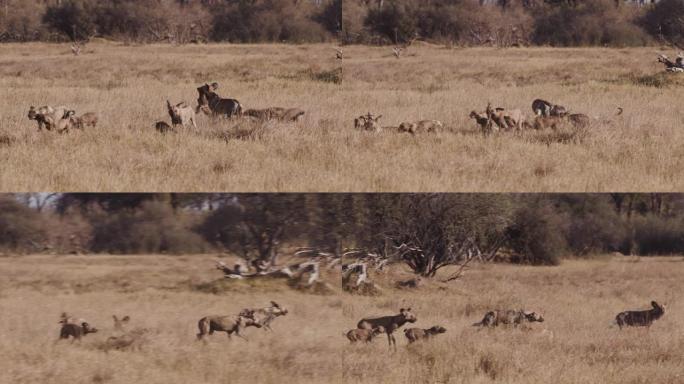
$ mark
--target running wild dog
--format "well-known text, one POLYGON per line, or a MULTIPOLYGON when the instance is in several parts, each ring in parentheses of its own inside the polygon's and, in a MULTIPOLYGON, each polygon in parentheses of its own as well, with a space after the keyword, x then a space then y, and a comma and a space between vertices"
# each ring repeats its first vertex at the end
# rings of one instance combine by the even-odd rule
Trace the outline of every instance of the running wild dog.
POLYGON ((384 327, 380 326, 372 329, 354 329, 350 330, 346 333, 346 337, 349 339, 352 344, 359 341, 362 341, 366 343, 370 343, 374 337, 380 334, 385 332, 384 327))
POLYGON ((651 301, 652 309, 640 311, 627 311, 619 313, 615 318, 616 322, 620 329, 624 326, 644 326, 649 327, 656 320, 663 316, 665 310, 664 306, 659 304, 655 301, 651 301))
POLYGON ((413 323, 417 321, 417 317, 411 312, 411 308, 405 309, 401 307, 399 315, 387 316, 376 318, 366 318, 359 321, 356 328, 370 330, 382 326, 387 334, 388 338, 388 343, 391 348, 392 344, 396 350, 396 341, 393 335, 393 332, 408 322, 413 323))
POLYGON ((251 315, 252 319, 254 320, 253 324, 247 326, 257 326, 262 327, 266 330, 271 330, 270 323, 280 316, 288 315, 288 310, 283 308, 277 303, 275 301, 271 301, 271 306, 263 308, 255 309, 245 309, 239 313, 242 316, 248 317, 251 315))
POLYGON ((486 313, 482 321, 473 324, 473 326, 478 326, 495 327, 502 324, 505 325, 512 325, 517 326, 525 321, 530 322, 543 322, 544 320, 543 316, 535 312, 522 310, 495 310, 486 313))
POLYGON ((200 340, 207 335, 211 335, 215 332, 226 332, 230 340, 232 332, 233 333, 246 340, 248 339, 239 333, 240 331, 249 326, 254 326, 261 329, 261 324, 256 323, 253 315, 254 314, 248 311, 236 316, 208 316, 204 317, 198 321, 199 332, 196 339, 200 340))
POLYGON ((438 334, 445 333, 446 329, 440 326, 433 326, 433 327, 426 329, 417 328, 413 328, 405 329, 404 332, 405 335, 409 341, 409 343, 412 343, 422 339, 427 339, 434 336, 438 334))

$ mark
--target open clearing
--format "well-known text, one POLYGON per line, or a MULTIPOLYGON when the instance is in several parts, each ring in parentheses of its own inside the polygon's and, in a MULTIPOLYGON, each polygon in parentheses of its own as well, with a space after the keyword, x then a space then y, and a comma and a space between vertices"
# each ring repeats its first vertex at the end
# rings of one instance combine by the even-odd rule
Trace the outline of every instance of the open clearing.
POLYGON ((0 44, 0 97, 5 101, 0 109, 0 191, 338 191, 565 191, 672 191, 684 189, 683 114, 679 107, 684 75, 661 75, 662 66, 655 61, 658 48, 620 49, 485 48, 449 49, 417 42, 398 60, 388 47, 345 46, 343 63, 335 59, 334 45, 260 45, 138 46, 101 42, 89 44, 80 57, 73 56, 67 44, 0 44), (199 131, 162 136, 152 128, 157 120, 169 120, 164 101, 196 103, 196 86, 213 81, 220 82, 219 95, 240 99, 245 108, 298 107, 307 111, 303 121, 296 124, 241 124, 212 121, 205 116, 199 118, 199 131), (471 109, 483 110, 487 103, 531 113, 531 101, 539 97, 567 106, 573 111, 613 122, 597 124, 581 135, 546 132, 506 133, 484 139, 468 116, 471 109), (35 122, 26 118, 29 106, 68 105, 80 114, 91 110, 100 114, 100 126, 66 135, 37 131, 35 122), (368 112, 384 115, 380 123, 396 126, 403 121, 434 119, 443 121, 447 127, 441 134, 412 137, 391 132, 376 134, 354 131, 353 118, 368 112), (625 109, 622 116, 614 117, 617 106, 625 109))
MULTIPOLYGON (((388 272, 370 276, 383 289, 382 296, 366 297, 337 292, 325 296, 300 293, 275 280, 254 284, 231 280, 216 294, 196 288, 222 277, 213 267, 214 256, 33 256, 0 258, 0 339, 0 369, 6 382, 25 383, 48 380, 52 383, 191 383, 280 383, 284 378, 293 383, 519 383, 542 382, 569 383, 680 383, 684 378, 684 302, 681 296, 684 261, 681 257, 659 258, 614 257, 585 261, 564 261, 560 267, 526 267, 507 265, 479 265, 468 271, 462 280, 446 284, 431 281, 416 291, 393 289, 393 281, 409 277, 402 266, 391 266, 388 272), (368 345, 350 345, 343 333, 364 317, 394 314, 402 307, 411 307, 419 320, 410 326, 426 328, 439 323, 448 330, 431 341, 408 346, 401 329, 396 334, 398 351, 390 354, 384 334, 368 345), (207 314, 233 314, 243 308, 265 306, 274 299, 291 312, 273 322, 273 333, 250 327, 245 333, 249 342, 235 337, 230 341, 223 333, 212 335, 206 345, 195 340, 197 320, 207 314), (492 308, 522 308, 541 312, 546 320, 523 329, 479 330, 471 325, 492 308), (97 346, 113 332, 111 314, 132 316, 131 326, 150 328, 150 333, 138 349, 103 351, 97 346), (646 308, 653 299, 666 304, 666 314, 649 329, 620 330, 610 324, 619 311, 646 308), (101 331, 78 342, 56 342, 59 330, 58 317, 64 310, 91 321, 101 331)), ((334 273, 323 275, 329 285, 340 281, 334 273)))

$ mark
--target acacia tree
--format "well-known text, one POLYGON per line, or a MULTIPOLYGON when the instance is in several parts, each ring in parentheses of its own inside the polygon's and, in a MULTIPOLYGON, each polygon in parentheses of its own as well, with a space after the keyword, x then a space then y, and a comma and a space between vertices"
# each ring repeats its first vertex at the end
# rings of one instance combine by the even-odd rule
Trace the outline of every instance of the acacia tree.
POLYGON ((300 194, 248 194, 246 195, 235 195, 235 200, 230 200, 223 206, 215 210, 209 215, 200 229, 205 238, 230 250, 256 265, 260 263, 267 263, 274 266, 277 262, 278 248, 282 241, 289 237, 297 234, 298 226, 305 218, 304 210, 305 202, 305 196, 300 194))
POLYGON ((484 259, 491 258, 505 242, 505 229, 510 224, 511 213, 509 199, 504 196, 476 194, 466 195, 421 195, 401 196, 397 202, 398 206, 383 235, 390 240, 396 252, 395 257, 406 263, 413 272, 425 277, 434 277, 441 268, 450 265, 463 265, 478 256, 484 259))

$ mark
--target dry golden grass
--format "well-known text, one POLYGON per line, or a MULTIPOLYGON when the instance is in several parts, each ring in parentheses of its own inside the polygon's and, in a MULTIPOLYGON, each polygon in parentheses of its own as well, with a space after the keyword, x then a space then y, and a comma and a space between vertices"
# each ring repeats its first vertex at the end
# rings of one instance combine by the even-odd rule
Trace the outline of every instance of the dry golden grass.
MULTIPOLYGON (((341 302, 339 297, 302 294, 277 281, 264 282, 254 289, 244 282, 230 281, 235 288, 216 295, 193 289, 193 285, 221 278, 221 272, 212 269, 212 257, 179 257, 37 256, 16 258, 0 258, 2 273, 0 280, 0 347, 2 382, 23 383, 47 382, 56 383, 281 383, 284 377, 292 383, 339 382, 341 377, 340 356, 341 302), (242 308, 268 306, 270 300, 275 300, 291 312, 272 323, 273 333, 250 327, 244 332, 249 342, 234 336, 230 341, 224 332, 209 336, 207 344, 196 341, 197 323, 202 316, 216 314, 237 314, 242 308), (130 327, 145 327, 151 330, 139 349, 103 351, 100 346, 114 332, 112 314, 132 316, 130 327), (98 333, 87 335, 81 342, 57 341, 59 333, 58 317, 63 310, 84 318, 100 329, 98 333), (321 325, 299 326, 303 320, 319 321, 321 325)), ((337 281, 334 276, 327 276, 329 282, 337 281)))
POLYGON ((343 368, 346 381, 356 383, 551 383, 679 383, 683 381, 684 352, 684 317, 681 276, 684 271, 684 260, 680 258, 641 258, 621 257, 608 260, 584 261, 566 261, 559 267, 523 267, 507 265, 492 265, 480 266, 466 273, 464 279, 450 284, 432 283, 413 292, 391 289, 390 281, 403 276, 395 270, 391 277, 375 276, 376 282, 386 288, 384 296, 346 298, 342 306, 347 327, 354 327, 362 317, 397 313, 400 307, 411 307, 419 320, 408 327, 428 328, 433 325, 443 325, 448 331, 429 341, 408 346, 402 329, 397 332, 397 352, 389 353, 386 338, 378 338, 369 346, 345 346, 343 356, 343 368), (470 325, 481 320, 486 311, 497 308, 524 309, 540 312, 546 317, 544 323, 535 323, 526 329, 481 329, 470 325), (621 331, 611 324, 617 313, 629 309, 648 309, 653 299, 666 304, 666 314, 649 329, 626 329, 621 331))
POLYGON ((553 49, 549 48, 501 49, 490 48, 450 49, 417 42, 399 60, 393 56, 390 48, 350 47, 345 49, 344 74, 340 102, 356 115, 370 111, 384 116, 380 123, 393 127, 406 120, 435 119, 443 121, 450 131, 442 135, 417 139, 387 135, 375 151, 383 156, 369 161, 374 176, 379 182, 371 185, 382 190, 399 191, 424 190, 437 191, 627 191, 682 190, 682 168, 684 164, 682 116, 673 103, 684 87, 684 76, 649 77, 663 70, 656 60, 655 49, 553 49), (572 111, 614 120, 614 125, 596 124, 587 135, 565 144, 555 142, 564 135, 532 132, 520 137, 506 133, 485 139, 478 133, 476 123, 467 117, 471 110, 483 111, 490 100, 495 106, 521 109, 528 116, 532 115, 531 104, 536 97, 569 106, 572 111), (612 118, 618 105, 626 110, 621 118, 612 118), (658 85, 659 81, 672 85, 668 87, 637 85, 650 82, 658 85))
POLYGON ((100 42, 86 46, 85 53, 75 58, 67 45, 30 44, 1 46, 0 71, 0 137, 8 136, 7 145, 0 139, 0 161, 4 164, 0 176, 0 189, 4 191, 223 191, 227 190, 258 191, 304 188, 315 190, 317 183, 330 177, 341 165, 332 153, 326 154, 319 139, 341 128, 344 113, 334 101, 339 85, 333 81, 341 76, 333 45, 211 45, 176 47, 164 45, 136 46, 100 42), (253 126, 238 128, 227 122, 212 122, 205 116, 199 117, 199 132, 186 131, 176 135, 161 136, 153 128, 157 120, 170 121, 164 101, 196 103, 198 85, 218 80, 221 96, 238 98, 245 108, 300 107, 307 112, 300 124, 273 124, 258 128, 254 135, 244 134, 244 130, 253 131, 253 126), (65 135, 37 131, 36 124, 26 117, 30 105, 68 105, 79 113, 94 111, 101 115, 98 128, 65 135), (223 136, 243 138, 225 141, 223 136))
MULTIPOLYGON (((525 267, 506 265, 473 266, 462 280, 446 284, 431 281, 416 291, 392 289, 393 281, 410 276, 401 266, 393 266, 384 274, 371 276, 384 290, 380 296, 366 297, 337 292, 326 297, 297 292, 276 281, 249 283, 232 281, 220 295, 193 288, 221 277, 213 268, 212 256, 29 256, 0 258, 0 347, 2 382, 99 383, 228 383, 334 383, 519 383, 542 382, 567 383, 682 383, 684 362, 684 305, 681 296, 684 259, 620 257, 586 261, 567 261, 558 267, 525 267), (343 334, 365 316, 393 314, 401 307, 412 307, 419 320, 410 326, 425 328, 440 323, 448 332, 429 341, 408 346, 401 329, 396 333, 398 351, 390 352, 383 334, 369 345, 350 345, 343 334), (195 341, 198 319, 207 314, 232 314, 245 307, 266 305, 271 299, 281 302, 291 313, 274 321, 272 333, 250 327, 245 333, 249 342, 234 337, 230 341, 223 333, 211 336, 206 344, 195 341), (472 326, 490 308, 523 308, 541 312, 547 321, 522 329, 481 330, 472 326), (113 331, 112 314, 132 316, 131 327, 147 327, 151 331, 139 349, 103 351, 99 346, 113 331), (666 314, 649 329, 619 330, 610 323, 621 310, 646 308, 653 298, 666 305, 666 314), (63 310, 85 318, 101 329, 80 342, 58 341, 58 316, 63 310)), ((333 273, 323 276, 331 285, 340 280, 333 273)))
POLYGON ((508 49, 449 49, 417 43, 398 61, 387 47, 345 47, 344 78, 341 84, 329 82, 340 65, 332 45, 278 45, 130 46, 98 41, 87 46, 83 55, 74 58, 67 45, 33 44, 0 46, 0 96, 4 102, 0 110, 0 190, 7 191, 384 191, 670 191, 683 189, 682 115, 677 110, 684 76, 651 76, 663 70, 655 60, 655 49, 560 49, 542 48, 508 49), (202 115, 199 131, 160 137, 152 127, 158 119, 168 120, 164 100, 196 102, 196 86, 206 81, 220 81, 222 96, 238 98, 248 109, 272 106, 301 107, 308 112, 300 124, 271 124, 261 127, 212 122, 202 115), (537 96, 566 105, 574 111, 609 119, 620 105, 626 112, 611 125, 597 124, 585 135, 530 133, 520 136, 506 134, 483 139, 467 116, 471 109, 483 109, 487 102, 531 113, 530 103, 537 96), (101 115, 100 127, 70 134, 37 133, 36 124, 25 117, 30 105, 69 105, 81 113, 93 110, 101 115), (386 116, 380 122, 394 126, 404 120, 437 119, 446 123, 448 131, 435 136, 413 137, 386 132, 378 135, 355 132, 352 118, 369 111, 386 116))

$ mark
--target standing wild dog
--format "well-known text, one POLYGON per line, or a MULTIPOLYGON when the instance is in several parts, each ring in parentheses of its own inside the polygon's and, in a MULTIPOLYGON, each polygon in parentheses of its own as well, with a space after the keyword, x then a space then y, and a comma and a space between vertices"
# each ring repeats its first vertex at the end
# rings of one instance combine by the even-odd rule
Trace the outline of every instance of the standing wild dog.
POLYGON ((665 310, 664 306, 659 304, 655 301, 652 301, 651 304, 653 308, 649 310, 639 311, 627 311, 619 313, 616 317, 615 320, 620 329, 624 326, 644 326, 649 327, 656 320, 663 316, 665 310))
POLYGON ((244 336, 240 334, 240 331, 249 326, 254 326, 261 329, 261 324, 256 323, 252 312, 243 312, 236 316, 206 316, 199 320, 198 324, 199 332, 197 335, 198 340, 202 340, 204 336, 212 334, 219 331, 226 332, 230 339, 232 333, 246 340, 247 340, 244 336))
POLYGON ((525 321, 530 322, 543 322, 544 320, 542 315, 531 311, 527 311, 520 309, 522 310, 495 310, 486 313, 482 321, 473 324, 473 326, 480 326, 495 327, 501 324, 506 325, 512 325, 517 326, 525 321))
POLYGON ((243 111, 240 102, 234 99, 225 99, 220 97, 216 92, 219 86, 217 82, 210 85, 206 84, 198 88, 197 89, 199 96, 198 101, 198 105, 195 111, 198 114, 200 110, 208 115, 212 114, 215 116, 223 116, 227 118, 231 118, 234 116, 242 116, 243 111))
POLYGON ((427 339, 441 333, 446 333, 446 328, 439 326, 434 326, 428 329, 414 328, 404 329, 404 333, 410 343, 412 343, 422 339, 427 339))
POLYGON ((387 334, 388 338, 388 343, 390 347, 393 346, 396 350, 396 341, 393 335, 393 332, 408 322, 413 323, 417 321, 417 317, 411 312, 411 308, 405 309, 401 307, 399 315, 387 316, 376 318, 366 318, 359 321, 356 328, 370 330, 382 326, 387 334))
POLYGON ((270 324, 275 318, 288 314, 288 310, 283 308, 277 303, 275 301, 271 301, 271 306, 269 307, 254 309, 245 309, 239 313, 242 316, 248 317, 250 314, 254 321, 253 324, 249 324, 248 326, 255 326, 262 327, 266 330, 272 331, 270 324))

